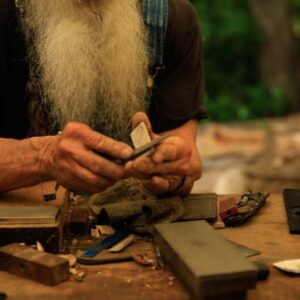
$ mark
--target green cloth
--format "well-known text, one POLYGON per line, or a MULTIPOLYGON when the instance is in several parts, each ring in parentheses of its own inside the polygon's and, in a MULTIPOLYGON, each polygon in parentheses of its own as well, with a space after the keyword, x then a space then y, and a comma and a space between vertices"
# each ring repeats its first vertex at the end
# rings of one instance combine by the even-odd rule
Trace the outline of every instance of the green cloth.
POLYGON ((151 233, 152 225, 159 223, 167 223, 176 221, 182 218, 185 212, 183 203, 181 197, 177 196, 174 196, 166 198, 158 198, 149 194, 143 189, 142 185, 139 181, 132 179, 127 179, 106 190, 105 192, 92 195, 89 200, 90 209, 97 215, 97 220, 99 224, 107 224, 113 226, 124 226, 129 230, 142 233, 151 233))

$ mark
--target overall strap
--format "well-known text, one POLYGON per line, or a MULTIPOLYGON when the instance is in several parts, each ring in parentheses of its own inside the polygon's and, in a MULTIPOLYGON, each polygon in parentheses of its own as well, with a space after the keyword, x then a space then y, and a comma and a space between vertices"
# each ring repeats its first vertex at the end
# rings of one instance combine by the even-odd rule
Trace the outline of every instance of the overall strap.
POLYGON ((142 12, 145 26, 148 32, 149 65, 150 67, 159 66, 163 66, 164 46, 167 31, 168 19, 168 0, 143 0, 142 5, 142 12))

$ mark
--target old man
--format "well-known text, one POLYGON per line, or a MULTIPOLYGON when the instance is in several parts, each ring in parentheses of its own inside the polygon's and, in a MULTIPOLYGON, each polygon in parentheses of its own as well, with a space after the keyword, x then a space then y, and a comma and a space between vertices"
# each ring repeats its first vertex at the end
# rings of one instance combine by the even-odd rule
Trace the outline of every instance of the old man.
MULTIPOLYGON (((195 144, 197 120, 205 117, 206 113, 202 105, 203 91, 203 72, 200 34, 197 15, 188 0, 166 0, 165 11, 157 17, 166 23, 166 33, 163 38, 163 65, 151 65, 149 39, 151 34, 145 24, 145 1, 131 0, 2 0, 0 4, 0 120, 0 190, 4 191, 35 184, 41 181, 54 180, 68 189, 92 192, 100 192, 120 180, 131 176, 141 179, 145 187, 153 194, 159 194, 163 192, 188 193, 201 174, 201 161, 195 144), (135 127, 141 120, 145 122, 153 139, 158 133, 167 132, 169 136, 159 145, 152 157, 143 157, 120 165, 117 160, 126 161, 134 150, 126 143, 131 126, 135 127)), ((155 0, 159 5, 161 0, 155 0)))

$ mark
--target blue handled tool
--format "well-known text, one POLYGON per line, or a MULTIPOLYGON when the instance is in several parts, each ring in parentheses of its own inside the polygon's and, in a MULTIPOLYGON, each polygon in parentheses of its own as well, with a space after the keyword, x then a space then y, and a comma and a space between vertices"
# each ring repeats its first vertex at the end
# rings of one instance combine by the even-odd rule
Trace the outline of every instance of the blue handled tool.
POLYGON ((93 257, 102 251, 109 248, 113 246, 120 241, 127 237, 130 234, 125 230, 123 230, 115 233, 99 242, 96 246, 92 247, 82 254, 82 257, 93 257))

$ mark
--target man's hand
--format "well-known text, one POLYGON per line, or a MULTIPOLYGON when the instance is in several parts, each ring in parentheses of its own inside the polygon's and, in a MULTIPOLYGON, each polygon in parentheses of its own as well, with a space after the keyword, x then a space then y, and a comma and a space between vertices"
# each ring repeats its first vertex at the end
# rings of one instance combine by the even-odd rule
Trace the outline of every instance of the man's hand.
POLYGON ((45 152, 41 159, 41 173, 49 172, 51 177, 57 180, 60 184, 69 189, 77 191, 100 192, 125 177, 124 166, 117 164, 115 160, 127 160, 134 150, 131 147, 123 143, 116 141, 93 130, 86 125, 78 123, 68 123, 64 129, 61 135, 50 141, 49 145, 45 148, 45 152))
MULTIPOLYGON (((153 194, 159 194, 165 192, 172 192, 180 194, 187 194, 191 189, 195 180, 201 177, 201 163, 199 155, 195 145, 195 139, 192 143, 190 137, 193 136, 190 132, 186 133, 184 132, 191 126, 187 126, 187 128, 185 127, 174 130, 174 136, 172 131, 168 133, 171 135, 155 147, 155 153, 150 157, 143 156, 131 162, 128 162, 125 167, 126 171, 135 177, 140 178, 143 182, 145 187, 153 194), (181 134, 189 138, 189 142, 181 136, 181 134)), ((137 113, 133 119, 133 127, 136 127, 141 121, 145 122, 152 139, 158 136, 152 132, 150 121, 144 113, 137 113)))

